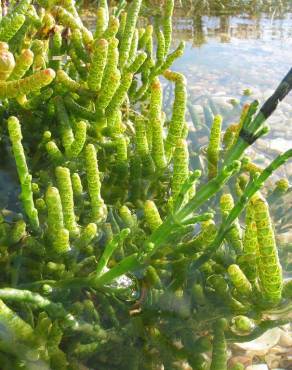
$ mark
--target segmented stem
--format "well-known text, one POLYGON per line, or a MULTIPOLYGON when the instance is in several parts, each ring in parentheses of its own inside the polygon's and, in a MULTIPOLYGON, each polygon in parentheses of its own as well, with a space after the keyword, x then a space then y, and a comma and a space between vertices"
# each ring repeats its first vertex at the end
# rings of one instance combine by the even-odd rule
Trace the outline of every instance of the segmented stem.
POLYGON ((33 229, 37 230, 39 226, 38 212, 34 205, 32 186, 32 178, 29 173, 26 161, 24 150, 21 142, 22 138, 21 126, 17 118, 12 116, 8 120, 8 128, 10 140, 12 144, 12 147, 17 169, 19 179, 21 186, 21 199, 26 213, 31 225, 33 229))

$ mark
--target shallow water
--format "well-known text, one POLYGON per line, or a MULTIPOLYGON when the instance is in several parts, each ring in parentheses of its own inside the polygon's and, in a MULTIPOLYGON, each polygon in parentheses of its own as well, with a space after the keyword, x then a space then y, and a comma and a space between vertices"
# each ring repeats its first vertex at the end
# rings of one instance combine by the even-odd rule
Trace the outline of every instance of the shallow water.
MULTIPOLYGON (((258 99, 262 102, 270 96, 280 81, 292 66, 292 12, 276 17, 271 14, 263 13, 255 16, 247 14, 211 16, 184 16, 185 12, 180 9, 174 20, 174 38, 177 42, 183 39, 186 43, 186 48, 184 56, 177 60, 173 68, 184 73, 187 78, 189 94, 189 99, 198 105, 203 105, 206 97, 213 99, 221 106, 232 109, 229 100, 233 98, 240 98, 244 89, 248 88, 253 91, 251 98, 258 99)), ((271 130, 267 137, 259 141, 256 147, 257 152, 273 157, 275 152, 286 150, 292 146, 292 95, 290 94, 268 121, 271 130)), ((288 165, 288 172, 288 176, 292 176, 292 166, 288 165)), ((228 121, 236 120, 237 116, 229 117, 228 121)))
POLYGON ((175 39, 184 39, 187 43, 186 51, 183 57, 174 66, 186 74, 189 86, 199 94, 201 92, 213 94, 222 91, 233 96, 238 96, 244 88, 250 88, 257 94, 264 95, 274 88, 278 82, 291 67, 292 61, 292 13, 288 13, 284 19, 271 19, 266 15, 253 19, 244 15, 235 17, 224 16, 218 17, 201 17, 201 34, 200 38, 204 38, 205 44, 197 45, 198 31, 194 22, 190 23, 181 18, 176 21, 175 39), (187 30, 190 26, 194 37, 189 37, 187 30))

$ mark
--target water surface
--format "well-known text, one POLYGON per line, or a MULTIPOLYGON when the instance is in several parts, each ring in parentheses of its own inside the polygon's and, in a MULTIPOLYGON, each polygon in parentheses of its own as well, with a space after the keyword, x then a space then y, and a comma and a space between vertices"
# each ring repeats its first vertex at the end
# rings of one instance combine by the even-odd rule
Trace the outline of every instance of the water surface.
MULTIPOLYGON (((292 13, 290 12, 277 16, 273 14, 262 13, 255 15, 244 13, 233 15, 206 16, 202 15, 188 14, 181 9, 177 11, 174 21, 174 41, 184 40, 186 44, 185 54, 175 64, 173 68, 184 73, 187 77, 190 100, 203 104, 206 96, 213 98, 221 104, 227 103, 232 98, 240 98, 244 89, 248 88, 253 91, 252 98, 256 98, 262 101, 270 95, 284 76, 292 66, 292 13)), ((290 94, 280 106, 276 113, 269 120, 271 131, 268 136, 269 140, 264 139, 266 145, 277 150, 285 150, 292 145, 292 95, 290 94)))

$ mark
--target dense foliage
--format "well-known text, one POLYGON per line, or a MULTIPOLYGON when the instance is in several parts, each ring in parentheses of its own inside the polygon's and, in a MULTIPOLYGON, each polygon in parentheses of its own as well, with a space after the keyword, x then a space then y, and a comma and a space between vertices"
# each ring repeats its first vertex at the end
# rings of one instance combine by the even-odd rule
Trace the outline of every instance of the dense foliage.
POLYGON ((259 110, 257 101, 245 105, 238 124, 230 126, 222 136, 222 117, 218 115, 211 119, 210 139, 206 153, 208 171, 204 174, 192 164, 187 144, 188 126, 185 119, 187 102, 186 81, 183 75, 170 69, 175 59, 183 54, 184 43, 171 52, 173 0, 166 0, 158 23, 138 28, 137 23, 142 0, 134 0, 109 9, 106 1, 100 1, 94 34, 84 26, 72 0, 42 0, 33 5, 30 0, 21 0, 0 19, 0 112, 1 156, 5 162, 15 166, 20 186, 19 202, 14 200, 1 211, 0 245, 0 359, 1 369, 80 369, 84 367, 95 369, 135 369, 180 368, 182 360, 195 369, 227 369, 227 342, 250 340, 286 320, 271 320, 267 314, 286 305, 291 297, 291 283, 284 285, 269 206, 285 193, 289 185, 285 179, 278 182, 267 201, 260 191, 265 180, 292 156, 292 149, 279 156, 264 170, 256 167, 244 157, 245 150, 259 137, 267 132, 266 120, 292 88, 292 70, 288 73, 271 98, 259 110), (166 79, 175 86, 170 118, 164 112, 162 82, 166 79), (211 366, 206 352, 212 354, 211 366))

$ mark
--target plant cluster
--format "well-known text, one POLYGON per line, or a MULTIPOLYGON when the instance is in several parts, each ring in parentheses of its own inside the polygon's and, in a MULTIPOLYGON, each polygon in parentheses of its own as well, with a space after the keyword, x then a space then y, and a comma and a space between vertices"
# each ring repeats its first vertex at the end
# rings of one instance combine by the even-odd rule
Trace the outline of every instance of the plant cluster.
MULTIPOLYGON (((80 369, 84 366, 94 369, 134 369, 179 368, 183 360, 195 369, 204 369, 209 366, 206 353, 212 351, 211 370, 227 369, 226 342, 249 340, 286 321, 267 319, 267 313, 283 307, 291 297, 291 284, 284 285, 268 203, 259 191, 266 179, 292 156, 292 149, 280 155, 266 169, 258 169, 243 156, 245 150, 259 137, 267 132, 265 121, 292 88, 292 70, 288 74, 271 97, 260 110, 256 101, 244 107, 238 124, 227 129, 222 142, 222 118, 218 115, 213 119, 207 151, 208 169, 206 174, 191 166, 187 142, 188 128, 185 117, 187 100, 185 76, 169 69, 172 64, 183 52, 183 42, 171 53, 173 0, 165 0, 161 22, 141 28, 137 24, 142 0, 136 0, 109 10, 106 1, 101 1, 96 13, 96 27, 93 33, 84 26, 72 0, 40 0, 35 6, 28 0, 20 0, 0 21, 0 77, 1 155, 10 163, 15 163, 20 188, 19 203, 1 210, 0 227, 0 276, 0 363, 2 369, 80 369), (171 116, 168 120, 163 109, 162 77, 175 85, 171 116), (246 207, 245 223, 238 219, 246 207)), ((274 200, 287 190, 287 183, 279 184, 271 196, 274 200)))

